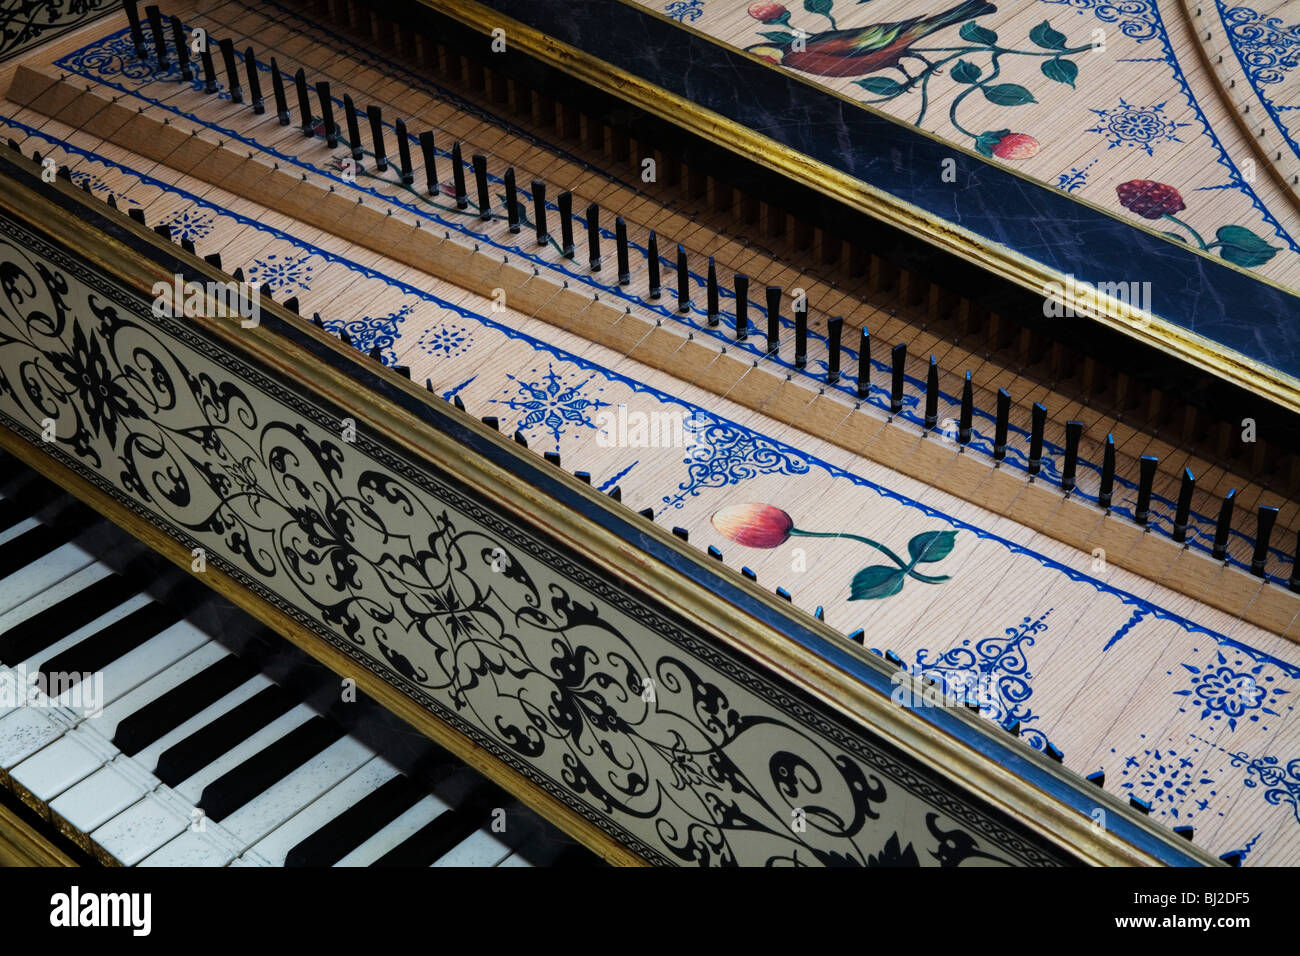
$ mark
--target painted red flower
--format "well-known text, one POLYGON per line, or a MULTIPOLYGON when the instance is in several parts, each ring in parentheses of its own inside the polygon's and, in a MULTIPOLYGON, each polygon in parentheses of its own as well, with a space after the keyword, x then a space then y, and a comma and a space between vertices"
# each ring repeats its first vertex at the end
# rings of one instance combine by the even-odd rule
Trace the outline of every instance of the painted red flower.
POLYGON ((1121 205, 1144 218, 1155 219, 1184 210, 1186 206, 1178 191, 1170 185, 1146 180, 1134 180, 1120 184, 1117 188, 1117 194, 1121 205))
POLYGON ((774 23, 786 20, 789 16, 789 12, 784 5, 777 3, 754 3, 748 9, 748 13, 751 17, 764 23, 774 23))
POLYGON ((773 506, 759 503, 745 503, 722 508, 713 514, 711 522, 722 535, 741 545, 758 548, 776 548, 787 540, 794 526, 792 518, 784 511, 773 506))
POLYGON ((992 148, 993 155, 1006 160, 1021 160, 1030 158, 1037 154, 1040 148, 1039 142, 1033 137, 1023 133, 1012 133, 1002 137, 992 148))

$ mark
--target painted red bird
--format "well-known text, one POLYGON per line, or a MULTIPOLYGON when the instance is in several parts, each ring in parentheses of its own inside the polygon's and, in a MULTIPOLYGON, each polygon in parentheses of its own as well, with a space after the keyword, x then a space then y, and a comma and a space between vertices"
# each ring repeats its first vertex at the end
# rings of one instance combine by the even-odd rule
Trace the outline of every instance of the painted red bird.
POLYGON ((982 15, 996 12, 996 6, 987 0, 966 0, 949 10, 927 17, 916 17, 896 22, 876 24, 856 29, 826 31, 808 36, 801 51, 794 51, 794 42, 758 44, 745 49, 768 61, 804 72, 825 76, 840 77, 860 76, 897 65, 912 44, 923 37, 942 29, 982 15))

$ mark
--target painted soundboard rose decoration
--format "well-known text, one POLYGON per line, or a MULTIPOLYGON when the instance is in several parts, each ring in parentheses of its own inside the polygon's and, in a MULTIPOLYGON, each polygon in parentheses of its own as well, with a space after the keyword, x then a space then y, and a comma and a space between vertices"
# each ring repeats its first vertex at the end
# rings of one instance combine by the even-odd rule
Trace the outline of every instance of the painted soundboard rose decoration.
POLYGON ((747 547, 766 549, 779 547, 792 537, 848 539, 866 544, 892 561, 892 565, 870 565, 857 572, 850 585, 850 600, 866 600, 886 598, 900 592, 908 578, 928 584, 939 584, 950 579, 947 575, 928 575, 916 570, 918 565, 938 562, 949 556, 954 547, 957 531, 935 531, 918 533, 908 541, 908 559, 904 559, 883 544, 855 534, 808 531, 796 528, 790 514, 774 506, 760 503, 745 503, 725 507, 714 513, 711 520, 716 530, 730 540, 747 547))
POLYGON ((746 50, 768 61, 801 72, 830 77, 865 77, 854 82, 874 97, 863 102, 871 105, 889 102, 907 94, 916 94, 919 106, 913 124, 922 126, 931 102, 931 82, 942 75, 959 88, 947 111, 953 127, 971 140, 974 148, 983 155, 1013 161, 1029 159, 1038 153, 1041 144, 1031 134, 1008 128, 979 132, 966 128, 958 118, 964 104, 974 95, 999 107, 1010 108, 1037 102, 1031 91, 1023 85, 1002 80, 1003 58, 1031 58, 1039 61, 1039 72, 1050 81, 1074 87, 1080 65, 1070 57, 1092 49, 1092 43, 1071 46, 1066 36, 1044 21, 1028 31, 1030 50, 1002 45, 996 32, 975 22, 975 18, 997 12, 997 7, 987 0, 966 0, 942 12, 841 30, 833 16, 834 0, 804 0, 803 9, 824 19, 829 28, 818 32, 794 28, 789 10, 780 3, 755 3, 747 9, 750 16, 767 28, 756 31, 768 42, 752 45, 746 50), (960 24, 958 35, 963 44, 943 38, 922 45, 924 38, 960 24))
POLYGON ((1215 252, 1230 263, 1246 268, 1253 268, 1268 262, 1279 250, 1245 227, 1233 225, 1219 227, 1215 235, 1215 241, 1207 243, 1197 230, 1173 214, 1187 209, 1186 204, 1177 189, 1167 184, 1146 180, 1132 180, 1117 186, 1117 196, 1122 206, 1142 217, 1151 220, 1166 220, 1178 226, 1183 232, 1163 231, 1167 237, 1186 243, 1189 237, 1205 252, 1215 252))

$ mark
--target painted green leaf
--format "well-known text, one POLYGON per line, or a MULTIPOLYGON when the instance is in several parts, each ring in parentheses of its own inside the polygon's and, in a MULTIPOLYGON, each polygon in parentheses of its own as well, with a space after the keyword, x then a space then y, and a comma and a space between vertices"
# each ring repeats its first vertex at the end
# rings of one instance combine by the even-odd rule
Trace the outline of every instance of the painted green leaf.
POLYGON ((1078 66, 1072 60, 1052 59, 1042 64, 1041 70, 1048 78, 1074 87, 1078 72, 1078 66))
POLYGON ((998 37, 995 32, 979 25, 973 21, 966 21, 959 31, 961 37, 970 42, 985 45, 994 45, 997 41, 998 37))
POLYGON ((887 77, 869 77, 862 80, 857 81, 857 85, 871 93, 888 96, 898 95, 906 88, 900 83, 887 77))
POLYGON ((804 9, 809 12, 817 14, 826 14, 832 11, 834 0, 804 0, 804 9))
POLYGON ((1005 137, 1011 133, 1009 129, 994 131, 987 131, 981 134, 975 141, 975 149, 982 155, 988 157, 992 157, 993 153, 993 148, 1005 137))
POLYGON ((791 44, 796 40, 796 36, 792 33, 781 31, 766 31, 759 34, 777 44, 791 44))
POLYGON ((1052 28, 1047 20, 1031 29, 1029 36, 1031 41, 1042 48, 1057 50, 1065 49, 1066 43, 1066 36, 1052 28))
POLYGON ((933 531, 918 534, 909 540, 908 549, 914 562, 936 562, 948 556, 953 550, 955 543, 956 531, 933 531))
POLYGON ((871 566, 862 569, 855 576, 851 585, 850 600, 864 600, 885 598, 896 594, 902 589, 905 575, 903 569, 885 566, 871 566))
POLYGON ((982 87, 982 91, 987 99, 997 105, 1004 106, 1016 106, 1036 102, 1029 90, 1017 84, 999 84, 995 85, 982 87))
POLYGON ((981 75, 982 71, 980 67, 973 63, 964 59, 958 61, 951 71, 952 78, 957 82, 971 84, 976 82, 981 75))
POLYGON ((1247 268, 1251 268, 1264 264, 1276 255, 1278 249, 1270 245, 1247 228, 1234 225, 1219 227, 1215 235, 1219 245, 1219 254, 1229 262, 1247 268))

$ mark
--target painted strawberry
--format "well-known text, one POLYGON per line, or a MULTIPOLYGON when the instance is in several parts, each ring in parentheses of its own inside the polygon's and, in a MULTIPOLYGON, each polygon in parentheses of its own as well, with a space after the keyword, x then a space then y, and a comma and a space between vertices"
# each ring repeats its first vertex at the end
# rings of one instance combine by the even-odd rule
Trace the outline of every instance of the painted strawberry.
POLYGON ((1030 158, 1037 154, 1040 148, 1039 142, 1033 137, 1023 133, 1011 133, 1004 136, 995 144, 991 148, 992 154, 999 158, 1007 160, 1021 160, 1030 158))
POLYGON ((1122 206, 1147 219, 1157 219, 1186 209, 1186 205, 1178 191, 1170 185, 1146 180, 1133 180, 1120 184, 1117 188, 1117 195, 1122 206))
POLYGON ((790 14, 786 7, 778 3, 754 3, 747 9, 750 17, 766 24, 787 22, 790 14))

